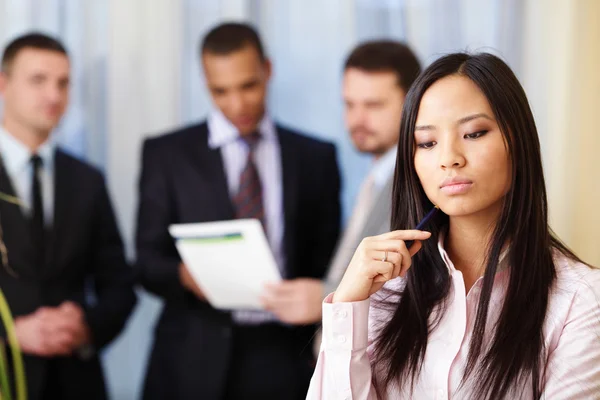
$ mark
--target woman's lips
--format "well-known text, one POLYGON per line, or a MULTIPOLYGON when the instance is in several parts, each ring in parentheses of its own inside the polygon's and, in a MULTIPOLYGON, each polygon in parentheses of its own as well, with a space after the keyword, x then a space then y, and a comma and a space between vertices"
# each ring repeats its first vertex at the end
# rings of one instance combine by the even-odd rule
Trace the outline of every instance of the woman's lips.
POLYGON ((454 183, 450 183, 446 184, 441 187, 442 192, 443 192, 449 195, 454 195, 463 194, 470 190, 473 184, 472 182, 458 182, 454 183))

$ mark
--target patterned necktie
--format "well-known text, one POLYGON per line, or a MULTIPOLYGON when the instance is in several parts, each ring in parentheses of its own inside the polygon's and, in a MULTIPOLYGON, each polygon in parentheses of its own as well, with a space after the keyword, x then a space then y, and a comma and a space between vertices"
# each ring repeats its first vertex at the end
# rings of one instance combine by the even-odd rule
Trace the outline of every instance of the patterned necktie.
POLYGON ((239 181, 239 188, 237 194, 233 197, 233 202, 236 212, 236 218, 240 219, 247 218, 253 218, 258 219, 266 230, 262 188, 260 177, 254 159, 255 151, 260 139, 259 134, 255 133, 241 138, 246 142, 248 149, 248 155, 246 163, 241 173, 239 181))
MULTIPOLYGON (((237 218, 255 218, 260 220, 266 233, 265 217, 263 201, 262 186, 256 165, 254 161, 255 151, 260 139, 260 135, 256 133, 241 137, 248 147, 248 154, 246 163, 241 173, 239 183, 239 189, 233 200, 237 218)), ((276 317, 270 313, 264 311, 254 310, 235 310, 232 315, 235 322, 242 325, 255 325, 268 322, 276 321, 276 317)))
POLYGON ((31 228, 31 234, 35 250, 35 259, 36 267, 41 268, 44 262, 45 252, 45 240, 44 217, 42 194, 40 175, 43 162, 41 158, 37 155, 32 155, 31 162, 33 169, 31 191, 32 196, 31 201, 32 210, 30 222, 31 228))

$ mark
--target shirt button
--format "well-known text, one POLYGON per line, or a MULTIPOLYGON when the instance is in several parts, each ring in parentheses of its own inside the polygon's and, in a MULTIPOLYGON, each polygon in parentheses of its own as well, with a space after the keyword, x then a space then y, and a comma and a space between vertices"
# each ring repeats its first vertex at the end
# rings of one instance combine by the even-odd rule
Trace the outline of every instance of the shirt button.
POLYGON ((336 312, 336 315, 338 319, 345 319, 347 316, 347 312, 343 310, 341 311, 336 312))
POLYGON ((443 399, 445 396, 445 391, 443 389, 439 389, 437 393, 437 398, 439 399, 443 399))
POLYGON ((346 342, 346 337, 342 335, 339 335, 337 338, 338 343, 341 343, 342 344, 346 342))

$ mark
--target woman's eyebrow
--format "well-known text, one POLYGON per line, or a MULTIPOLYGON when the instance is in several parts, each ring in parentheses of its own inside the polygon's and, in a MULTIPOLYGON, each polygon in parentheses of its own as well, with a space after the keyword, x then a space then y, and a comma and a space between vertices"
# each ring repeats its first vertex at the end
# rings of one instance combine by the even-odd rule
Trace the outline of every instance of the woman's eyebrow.
POLYGON ((479 113, 471 115, 462 118, 458 120, 459 125, 460 125, 479 118, 483 118, 493 121, 493 120, 491 117, 484 113, 479 113))
MULTIPOLYGON (((493 121, 491 117, 484 113, 478 113, 476 114, 470 115, 462 118, 458 120, 458 124, 460 125, 479 118, 484 118, 493 121)), ((415 131, 429 131, 434 130, 437 128, 433 125, 418 125, 415 127, 415 131)))
POLYGON ((426 131, 435 130, 435 126, 433 125, 420 125, 415 127, 415 131, 426 131))
MULTIPOLYGON (((471 121, 480 118, 484 118, 493 121, 491 117, 484 113, 479 113, 471 115, 462 118, 458 120, 458 124, 460 125, 471 121)), ((429 131, 434 130, 437 128, 433 125, 418 125, 415 127, 415 131, 429 131)))

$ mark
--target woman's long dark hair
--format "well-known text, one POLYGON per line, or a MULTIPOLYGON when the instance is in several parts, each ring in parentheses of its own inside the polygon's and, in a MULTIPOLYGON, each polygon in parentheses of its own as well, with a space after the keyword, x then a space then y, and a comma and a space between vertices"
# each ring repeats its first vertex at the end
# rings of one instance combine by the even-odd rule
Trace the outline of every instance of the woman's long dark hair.
MULTIPOLYGON (((512 185, 505 197, 500 215, 487 248, 486 268, 463 382, 473 374, 478 382, 474 399, 497 399, 506 397, 515 387, 521 393, 530 390, 534 398, 541 397, 545 368, 543 326, 545 320, 550 290, 556 276, 553 254, 555 249, 576 260, 576 256, 555 238, 548 225, 546 193, 537 128, 524 91, 511 69, 498 57, 485 53, 473 55, 459 53, 445 56, 437 60, 421 74, 407 94, 403 110, 393 193, 392 229, 412 229, 432 206, 421 186, 414 167, 414 129, 422 97, 428 88, 438 80, 451 75, 460 75, 472 80, 485 95, 506 141, 512 165, 512 185), (486 325, 493 283, 502 249, 509 242, 508 256, 510 278, 502 310, 495 326, 486 325), (486 330, 492 337, 490 345, 482 346, 486 330), (522 386, 531 378, 531 387, 522 386)), ((444 214, 428 226, 433 236, 414 257, 400 301, 395 304, 392 318, 378 331, 373 352, 375 369, 383 372, 383 378, 374 382, 379 392, 390 384, 413 388, 420 372, 427 347, 429 333, 434 330, 444 312, 451 285, 449 272, 437 248, 437 237, 449 220, 444 214)))

